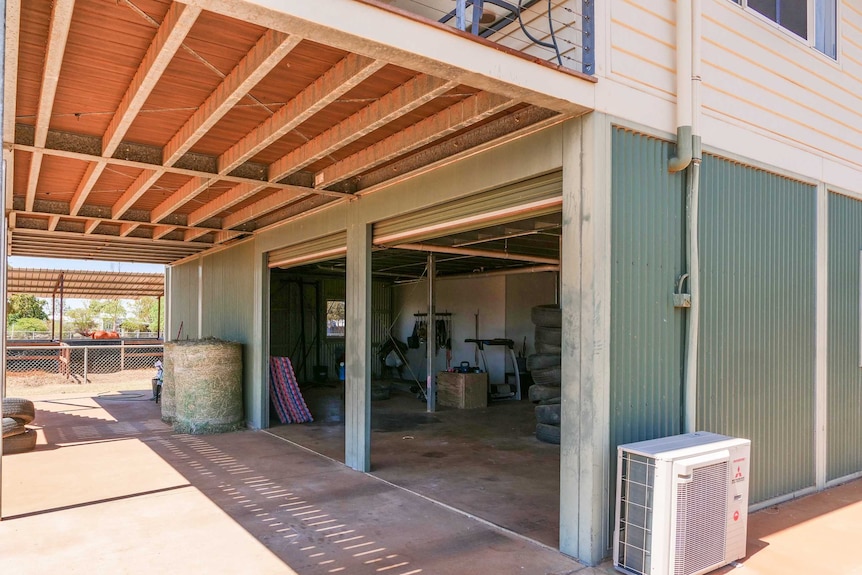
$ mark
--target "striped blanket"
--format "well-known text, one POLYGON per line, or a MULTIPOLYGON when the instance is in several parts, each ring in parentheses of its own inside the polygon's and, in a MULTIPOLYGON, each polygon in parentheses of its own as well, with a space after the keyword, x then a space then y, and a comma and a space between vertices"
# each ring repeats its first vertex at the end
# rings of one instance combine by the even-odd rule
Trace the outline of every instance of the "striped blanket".
POLYGON ((300 423, 313 421, 312 416, 302 396, 289 357, 270 357, 270 395, 281 423, 300 423))

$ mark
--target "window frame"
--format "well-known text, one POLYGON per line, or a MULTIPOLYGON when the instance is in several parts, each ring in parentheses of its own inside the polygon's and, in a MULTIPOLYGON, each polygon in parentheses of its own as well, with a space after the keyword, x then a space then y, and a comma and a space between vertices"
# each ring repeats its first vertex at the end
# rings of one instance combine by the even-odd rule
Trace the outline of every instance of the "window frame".
POLYGON ((838 32, 841 4, 840 0, 806 0, 806 33, 808 37, 801 36, 768 16, 749 6, 749 0, 730 0, 735 4, 749 14, 768 25, 788 35, 792 38, 805 44, 819 54, 837 63, 839 50, 838 41, 839 36, 838 32), (834 18, 832 34, 834 38, 834 54, 823 50, 819 47, 820 39, 825 45, 827 38, 818 38, 817 14, 818 2, 829 2, 833 3, 834 18))
POLYGON ((328 339, 344 339, 346 332, 346 300, 343 298, 327 298, 325 301, 325 311, 324 315, 325 319, 325 337, 328 339), (340 304, 342 312, 341 320, 342 324, 339 331, 332 333, 330 331, 330 304, 340 304))

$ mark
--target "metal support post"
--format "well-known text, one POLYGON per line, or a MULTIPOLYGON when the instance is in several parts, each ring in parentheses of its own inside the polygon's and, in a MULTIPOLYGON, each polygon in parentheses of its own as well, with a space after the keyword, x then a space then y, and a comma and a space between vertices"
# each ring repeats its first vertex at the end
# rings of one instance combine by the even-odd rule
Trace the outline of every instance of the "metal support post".
POLYGON ((437 354, 436 335, 436 303, 435 298, 436 254, 429 252, 427 265, 428 269, 428 318, 426 330, 426 345, 427 359, 426 364, 427 368, 426 381, 426 389, 427 411, 432 412, 436 411, 436 358, 437 354))

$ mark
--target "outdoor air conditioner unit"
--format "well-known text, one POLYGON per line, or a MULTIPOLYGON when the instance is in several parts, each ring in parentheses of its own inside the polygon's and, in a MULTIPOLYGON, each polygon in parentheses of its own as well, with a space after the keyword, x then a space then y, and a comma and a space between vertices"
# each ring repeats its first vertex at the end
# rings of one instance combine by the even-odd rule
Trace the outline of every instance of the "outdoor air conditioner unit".
POLYGON ((747 523, 750 441, 706 432, 686 434, 618 446, 616 517, 614 535, 614 566, 622 572, 643 575, 699 575, 713 570, 745 556, 747 523))

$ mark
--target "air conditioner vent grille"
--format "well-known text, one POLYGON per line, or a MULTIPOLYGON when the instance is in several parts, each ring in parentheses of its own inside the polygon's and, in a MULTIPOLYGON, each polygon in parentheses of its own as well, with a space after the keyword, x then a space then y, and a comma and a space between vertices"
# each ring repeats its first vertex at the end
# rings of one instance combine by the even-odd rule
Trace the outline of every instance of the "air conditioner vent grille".
POLYGON ((655 467, 655 459, 628 452, 624 452, 622 464, 622 484, 619 533, 618 564, 630 572, 642 575, 651 571, 652 525, 655 467))
POLYGON ((722 462, 694 469, 691 482, 679 483, 677 494, 676 531, 674 575, 689 575, 723 562, 726 549, 727 500, 728 478, 728 462, 722 462))

